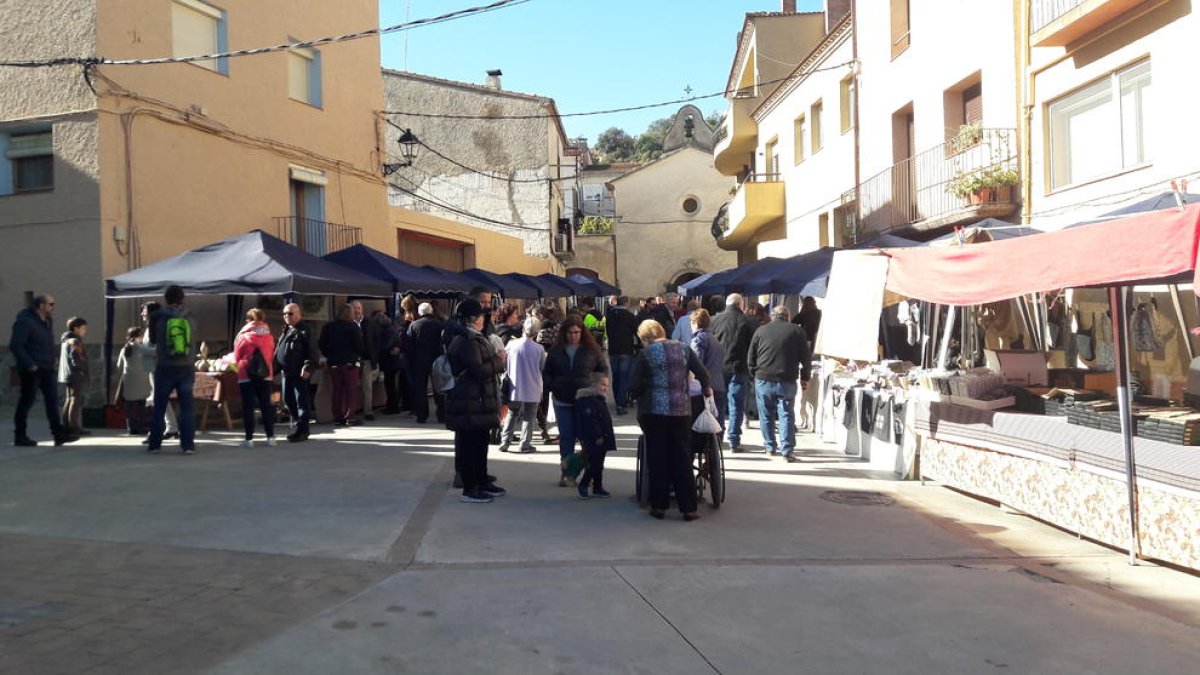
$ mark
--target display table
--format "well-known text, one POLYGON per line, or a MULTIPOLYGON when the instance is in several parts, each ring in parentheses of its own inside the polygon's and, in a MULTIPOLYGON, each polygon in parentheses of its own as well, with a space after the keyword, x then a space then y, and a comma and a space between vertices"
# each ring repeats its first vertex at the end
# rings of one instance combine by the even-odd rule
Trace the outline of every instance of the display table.
POLYGON ((231 404, 241 408, 240 391, 237 380, 237 374, 232 372, 196 372, 193 390, 194 399, 200 403, 201 417, 198 429, 202 431, 206 429, 210 410, 215 406, 223 414, 228 430, 232 431, 234 428, 230 411, 231 404))
MULTIPOLYGON (((1067 423, 1065 418, 1005 411, 990 411, 937 402, 912 401, 911 430, 918 446, 920 475, 948 486, 1003 503, 1042 520, 1122 549, 1129 546, 1130 524, 1122 435, 1067 423)), ((1200 570, 1200 449, 1136 437, 1134 444, 1137 471, 1139 544, 1143 555, 1200 570)))

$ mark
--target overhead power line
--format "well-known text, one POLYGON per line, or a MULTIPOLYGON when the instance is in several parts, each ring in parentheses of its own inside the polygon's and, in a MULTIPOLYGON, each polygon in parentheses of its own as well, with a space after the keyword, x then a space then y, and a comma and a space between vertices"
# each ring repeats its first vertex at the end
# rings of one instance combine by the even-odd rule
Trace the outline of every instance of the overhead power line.
MULTIPOLYGON (((545 183, 554 181, 575 180, 574 176, 552 178, 552 177, 522 179, 503 176, 490 171, 474 168, 464 164, 459 161, 447 156, 436 149, 430 146, 418 137, 417 142, 424 148, 443 160, 466 171, 499 181, 514 183, 545 183)), ((388 125, 399 131, 406 131, 406 128, 390 120, 384 119, 388 125)))
MULTIPOLYGON (((741 89, 733 89, 665 101, 623 107, 580 112, 552 114, 548 113, 517 115, 495 115, 473 114, 433 113, 415 111, 387 110, 380 111, 385 115, 407 116, 421 118, 450 119, 511 120, 525 120, 590 116, 635 111, 685 103, 721 96, 736 94, 741 89)), ((834 70, 851 66, 851 61, 806 71, 805 74, 834 70)), ((794 73, 786 77, 758 83, 759 86, 781 83, 793 77, 794 73)))
POLYGON ((0 61, 0 67, 31 68, 52 67, 66 65, 149 65, 173 63, 184 63, 221 58, 229 58, 292 50, 377 36, 445 22, 524 3, 531 0, 497 0, 489 4, 466 8, 436 16, 409 21, 390 26, 337 35, 327 36, 311 40, 285 43, 264 47, 198 55, 140 59, 109 59, 98 57, 60 57, 43 60, 13 61, 0 61))

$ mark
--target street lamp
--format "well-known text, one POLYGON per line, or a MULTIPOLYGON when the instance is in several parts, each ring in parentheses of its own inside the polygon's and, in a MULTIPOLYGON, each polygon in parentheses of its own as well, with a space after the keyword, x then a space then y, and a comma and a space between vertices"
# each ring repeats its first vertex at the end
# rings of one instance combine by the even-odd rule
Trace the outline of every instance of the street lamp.
POLYGON ((401 157, 402 161, 395 163, 386 163, 382 165, 383 176, 387 176, 401 168, 413 166, 415 160, 417 147, 421 143, 416 135, 412 133, 411 129, 405 128, 397 141, 400 147, 401 157))

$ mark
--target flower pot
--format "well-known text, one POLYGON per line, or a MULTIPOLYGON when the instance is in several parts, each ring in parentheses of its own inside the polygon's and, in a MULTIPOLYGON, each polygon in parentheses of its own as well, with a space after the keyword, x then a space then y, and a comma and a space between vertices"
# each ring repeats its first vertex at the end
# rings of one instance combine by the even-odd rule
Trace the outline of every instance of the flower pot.
POLYGON ((1012 201, 1012 186, 1006 186, 996 187, 994 193, 996 202, 1004 203, 1008 203, 1012 201))
POLYGON ((980 205, 990 202, 992 197, 992 188, 981 188, 974 192, 969 196, 970 204, 973 205, 980 205))

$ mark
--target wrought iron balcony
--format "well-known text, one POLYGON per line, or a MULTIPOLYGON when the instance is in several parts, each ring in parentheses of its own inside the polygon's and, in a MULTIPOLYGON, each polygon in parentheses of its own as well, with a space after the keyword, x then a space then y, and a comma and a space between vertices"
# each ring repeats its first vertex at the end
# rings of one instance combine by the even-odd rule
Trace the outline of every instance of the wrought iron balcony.
POLYGON ((853 240, 862 241, 880 233, 898 230, 923 232, 969 221, 1008 215, 1015 209, 1015 185, 1009 190, 994 190, 977 204, 970 197, 958 196, 978 177, 994 177, 1003 172, 1007 178, 1014 178, 1017 160, 1017 137, 1014 129, 976 129, 892 166, 860 184, 853 240))
POLYGON ((273 217, 275 222, 277 237, 314 255, 320 256, 356 245, 362 242, 362 232, 361 228, 294 216, 273 217))
POLYGON ((1031 43, 1035 46, 1065 46, 1094 31, 1110 25, 1113 20, 1131 9, 1153 5, 1156 1, 1138 0, 1031 0, 1031 43))

